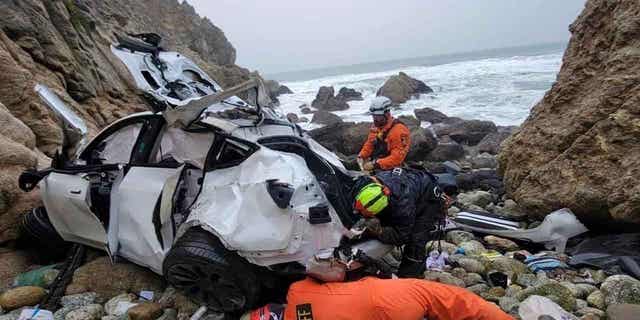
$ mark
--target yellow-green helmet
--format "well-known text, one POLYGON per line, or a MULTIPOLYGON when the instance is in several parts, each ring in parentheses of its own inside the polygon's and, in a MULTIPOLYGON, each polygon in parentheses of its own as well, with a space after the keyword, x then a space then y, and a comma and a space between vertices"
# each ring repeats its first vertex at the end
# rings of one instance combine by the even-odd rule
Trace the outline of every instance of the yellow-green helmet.
POLYGON ((377 183, 370 183, 361 188, 355 199, 355 209, 365 216, 369 217, 374 216, 380 212, 387 207, 388 203, 388 197, 384 187, 377 183))

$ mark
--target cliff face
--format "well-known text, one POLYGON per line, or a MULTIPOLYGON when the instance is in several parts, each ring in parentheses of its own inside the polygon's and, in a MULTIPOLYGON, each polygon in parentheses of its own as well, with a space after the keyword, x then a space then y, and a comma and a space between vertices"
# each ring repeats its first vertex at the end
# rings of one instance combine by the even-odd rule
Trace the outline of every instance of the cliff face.
POLYGON ((43 83, 52 88, 73 108, 86 119, 92 135, 100 128, 126 114, 147 109, 136 92, 133 80, 125 68, 110 51, 109 45, 115 41, 114 32, 127 33, 156 32, 163 37, 162 47, 182 52, 202 67, 224 87, 232 85, 247 78, 248 71, 235 65, 235 50, 222 31, 205 18, 199 17, 191 6, 185 2, 181 4, 176 0, 2 0, 0 4, 0 244, 16 237, 16 224, 20 211, 37 204, 37 193, 25 194, 18 190, 16 180, 18 175, 24 168, 47 164, 46 154, 51 155, 62 140, 62 133, 54 117, 35 95, 33 88, 36 83, 43 83))
POLYGON ((584 10, 570 28, 572 35, 557 81, 543 99, 534 108, 520 130, 504 143, 499 159, 508 192, 531 214, 541 216, 555 209, 567 206, 587 222, 640 222, 640 8, 636 0, 588 0, 584 10))

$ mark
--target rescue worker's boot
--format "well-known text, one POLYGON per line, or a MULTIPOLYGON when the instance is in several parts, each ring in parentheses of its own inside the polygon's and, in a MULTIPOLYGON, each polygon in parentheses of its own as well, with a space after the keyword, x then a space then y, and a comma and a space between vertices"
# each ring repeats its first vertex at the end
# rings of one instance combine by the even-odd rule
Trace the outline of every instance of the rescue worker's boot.
POLYGON ((417 278, 421 279, 424 278, 425 264, 426 253, 426 249, 424 245, 416 244, 409 244, 404 247, 403 257, 397 273, 398 277, 403 278, 417 278))

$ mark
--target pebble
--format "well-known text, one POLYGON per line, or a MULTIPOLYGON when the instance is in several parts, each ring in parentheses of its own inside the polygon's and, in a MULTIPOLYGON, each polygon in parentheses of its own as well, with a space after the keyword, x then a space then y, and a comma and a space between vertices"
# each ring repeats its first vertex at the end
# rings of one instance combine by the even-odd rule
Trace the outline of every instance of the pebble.
POLYGON ((451 270, 451 275, 459 279, 463 279, 464 277, 467 273, 465 270, 466 269, 460 268, 459 267, 451 270))
POLYGON ((156 320, 177 320, 178 316, 177 310, 169 308, 168 309, 164 309, 163 314, 156 320))
POLYGON ((90 304, 89 305, 83 306, 76 309, 67 313, 64 319, 67 320, 96 320, 100 319, 104 314, 104 310, 101 304, 90 304))
POLYGON ((438 250, 439 247, 442 252, 446 252, 450 255, 451 255, 456 251, 457 247, 456 245, 446 241, 442 240, 440 242, 436 241, 429 241, 426 246, 428 252, 432 250, 438 250))
POLYGON ((153 302, 143 302, 131 308, 127 312, 128 318, 131 320, 154 320, 163 314, 163 309, 161 304, 153 302))
POLYGON ((585 308, 578 309, 575 313, 576 315, 581 316, 594 315, 598 317, 599 318, 601 318, 605 316, 605 312, 599 309, 595 308, 587 307, 583 307, 585 308))
POLYGON ((589 307, 588 302, 585 300, 580 299, 576 299, 576 309, 578 310, 583 309, 589 307))
POLYGON ((470 273, 474 273, 483 274, 485 271, 485 267, 483 263, 476 259, 468 257, 463 257, 465 258, 460 258, 457 262, 463 269, 470 273))
POLYGON ((467 241, 473 240, 476 238, 475 237, 472 233, 464 231, 458 230, 453 230, 455 231, 451 231, 446 234, 446 240, 451 243, 455 245, 459 245, 464 242, 467 241))
POLYGON ((64 307, 80 307, 85 306, 91 304, 95 301, 96 297, 96 293, 92 292, 86 292, 88 293, 83 293, 64 296, 60 299, 60 304, 64 307))
POLYGON ((466 241, 459 244, 459 247, 465 250, 465 254, 469 256, 479 255, 482 253, 486 252, 486 250, 484 246, 478 241, 474 240, 469 240, 471 241, 466 241))
POLYGON ((457 201, 464 206, 470 207, 468 206, 475 205, 480 207, 484 207, 493 201, 493 196, 490 192, 480 190, 470 191, 472 192, 460 193, 457 197, 457 201))
POLYGON ((519 247, 514 241, 507 239, 502 238, 495 236, 490 235, 484 237, 484 240, 489 246, 502 251, 514 251, 519 249, 519 247))
POLYGON ((466 289, 476 294, 479 294, 487 291, 491 288, 486 284, 482 283, 480 284, 478 284, 467 287, 466 289))
POLYGON ((572 295, 570 290, 563 286, 558 283, 551 282, 541 285, 527 288, 516 294, 516 298, 521 301, 532 295, 537 295, 546 297, 552 300, 560 305, 564 310, 571 311, 575 310, 576 304, 576 299, 572 295))
POLYGON ((16 320, 20 317, 19 316, 23 309, 27 308, 25 307, 21 307, 23 308, 16 309, 9 312, 3 315, 0 315, 0 320, 16 320))
POLYGON ((508 313, 517 310, 519 306, 520 302, 521 301, 519 301, 513 297, 509 296, 504 296, 506 297, 501 297, 499 300, 499 305, 502 310, 508 313))
POLYGON ((590 306, 600 309, 606 309, 605 298, 603 294, 600 290, 596 290, 589 295, 588 296, 586 300, 590 306))
POLYGON ((476 273, 467 273, 462 279, 467 287, 472 286, 479 283, 484 283, 484 281, 481 275, 476 273))
POLYGON ((464 281, 455 277, 449 273, 445 272, 427 271, 425 273, 425 279, 427 280, 436 281, 442 283, 456 286, 464 288, 466 286, 465 285, 464 281))
POLYGON ((20 308, 26 306, 33 306, 39 303, 46 294, 46 292, 44 288, 32 286, 25 286, 21 287, 18 287, 7 291, 0 295, 0 305, 3 309, 8 310, 12 310, 20 308))
POLYGON ((640 280, 637 280, 627 275, 614 275, 607 278, 602 284, 600 288, 605 298, 606 305, 627 303, 632 304, 640 304, 640 280))
POLYGON ((515 280, 515 283, 524 287, 528 287, 536 285, 536 284, 538 280, 536 276, 536 275, 529 273, 521 273, 523 274, 518 274, 515 280))
POLYGON ((518 285, 512 284, 507 287, 505 291, 505 296, 513 297, 519 292, 523 290, 523 288, 522 287, 518 285))

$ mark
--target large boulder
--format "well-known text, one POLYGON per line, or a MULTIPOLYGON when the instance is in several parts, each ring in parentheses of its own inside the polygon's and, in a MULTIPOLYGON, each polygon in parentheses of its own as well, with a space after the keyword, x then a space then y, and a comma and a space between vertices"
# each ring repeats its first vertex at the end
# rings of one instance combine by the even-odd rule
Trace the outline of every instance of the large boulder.
POLYGON ((433 124, 440 123, 444 121, 448 118, 448 116, 441 112, 433 109, 431 108, 426 107, 424 108, 419 108, 414 110, 414 113, 417 119, 421 120, 419 121, 424 121, 429 122, 433 124))
POLYGON ((360 150, 365 141, 370 130, 371 124, 366 122, 361 123, 345 122, 339 122, 309 131, 309 133, 315 140, 330 150, 349 156, 350 155, 356 155, 360 150))
POLYGON ((479 152, 485 152, 494 155, 498 154, 500 150, 502 142, 508 138, 518 127, 512 126, 505 127, 501 126, 497 126, 497 132, 492 132, 488 134, 478 143, 476 147, 479 152))
POLYGON ((349 105, 345 101, 338 98, 334 95, 334 87, 321 86, 315 98, 312 102, 312 107, 324 111, 337 111, 349 109, 349 105))
POLYGON ((314 123, 326 125, 330 125, 343 122, 343 121, 340 117, 336 115, 331 112, 330 112, 322 110, 315 112, 312 118, 311 122, 314 123))
POLYGON ((460 159, 464 157, 465 153, 463 146, 458 143, 447 137, 446 139, 441 139, 436 146, 426 158, 430 161, 441 162, 449 160, 456 160, 460 159))
POLYGON ((614 275, 607 278, 601 285, 600 289, 605 299, 606 305, 620 304, 625 303, 636 304, 640 304, 640 280, 635 279, 627 275, 614 275))
POLYGON ((162 278, 148 269, 129 263, 120 263, 112 264, 108 257, 101 257, 82 266, 75 271, 72 281, 66 289, 66 294, 74 294, 86 292, 93 292, 97 293, 97 301, 104 302, 110 298, 123 293, 133 292, 137 293, 143 290, 147 290, 157 292, 162 292, 164 285, 162 278))
POLYGON ((344 87, 342 87, 336 96, 336 99, 347 102, 348 101, 359 101, 363 100, 362 93, 355 90, 355 89, 344 87))
POLYGON ((640 11, 636 0, 605 1, 589 0, 583 11, 570 28, 572 36, 564 55, 562 67, 552 88, 536 106, 518 131, 503 143, 499 158, 508 193, 531 215, 541 217, 559 208, 568 207, 584 222, 591 224, 616 221, 640 223, 640 108, 640 44, 637 40, 640 36, 640 11))
POLYGON ((401 104, 414 97, 416 97, 423 93, 430 93, 434 91, 422 81, 410 77, 402 71, 397 75, 391 76, 377 92, 377 96, 387 96, 395 104, 401 104))
POLYGON ((476 145, 489 134, 497 132, 497 127, 492 121, 472 120, 466 120, 464 121, 456 122, 449 125, 437 127, 435 130, 438 136, 444 136, 446 135, 450 137, 455 141, 462 144, 472 145, 476 145))

